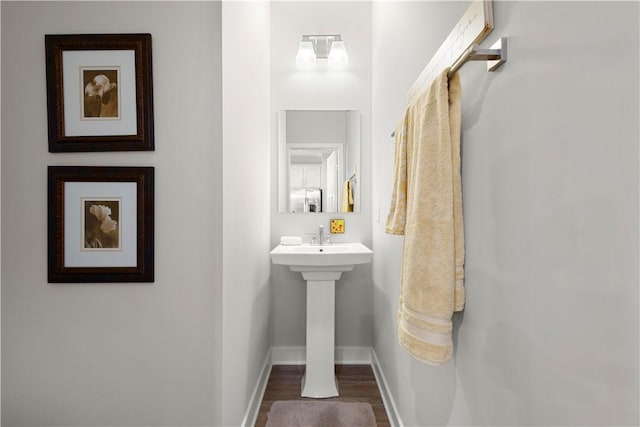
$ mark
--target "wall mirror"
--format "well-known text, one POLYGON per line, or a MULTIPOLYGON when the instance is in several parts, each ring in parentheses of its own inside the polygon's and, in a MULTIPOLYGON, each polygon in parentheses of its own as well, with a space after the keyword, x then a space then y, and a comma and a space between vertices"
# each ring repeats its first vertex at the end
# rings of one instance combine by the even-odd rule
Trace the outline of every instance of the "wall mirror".
POLYGON ((360 212, 360 189, 359 182, 360 160, 360 112, 351 110, 281 110, 278 115, 278 201, 279 213, 360 212))

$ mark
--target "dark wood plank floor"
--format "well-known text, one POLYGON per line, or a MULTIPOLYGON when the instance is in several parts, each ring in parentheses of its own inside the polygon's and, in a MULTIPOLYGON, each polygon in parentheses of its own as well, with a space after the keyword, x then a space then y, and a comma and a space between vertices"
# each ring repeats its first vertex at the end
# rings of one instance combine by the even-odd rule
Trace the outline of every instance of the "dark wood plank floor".
MULTIPOLYGON (((370 365, 336 365, 336 373, 340 396, 322 400, 331 401, 354 402, 368 402, 372 406, 378 427, 386 427, 390 426, 374 375, 370 365)), ((316 400, 314 399, 300 397, 301 387, 301 382, 305 369, 305 365, 273 365, 260 409, 255 426, 264 427, 267 421, 267 415, 272 404, 278 400, 316 400)))

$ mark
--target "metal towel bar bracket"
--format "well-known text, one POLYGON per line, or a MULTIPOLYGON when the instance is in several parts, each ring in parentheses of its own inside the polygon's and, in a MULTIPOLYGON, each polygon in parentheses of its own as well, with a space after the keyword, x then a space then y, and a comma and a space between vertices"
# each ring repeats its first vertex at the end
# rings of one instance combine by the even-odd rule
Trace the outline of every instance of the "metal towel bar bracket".
POLYGON ((484 49, 475 44, 465 51, 454 63, 451 67, 448 76, 452 76, 462 65, 468 61, 487 61, 487 71, 494 71, 507 61, 507 38, 501 38, 488 49, 484 49))

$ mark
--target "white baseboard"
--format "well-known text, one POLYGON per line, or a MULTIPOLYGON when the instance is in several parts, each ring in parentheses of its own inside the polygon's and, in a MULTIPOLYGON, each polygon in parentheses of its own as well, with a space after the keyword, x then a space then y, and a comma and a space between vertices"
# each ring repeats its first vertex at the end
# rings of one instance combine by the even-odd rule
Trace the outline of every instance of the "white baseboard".
POLYGON ((379 362, 375 350, 371 349, 371 364, 379 389, 391 427, 405 427, 402 421, 396 404, 379 362))
POLYGON ((372 349, 369 347, 336 347, 335 351, 336 355, 336 362, 340 364, 371 364, 371 353, 372 349))
POLYGON ((271 363, 274 365, 301 365, 305 364, 305 347, 272 347, 271 352, 271 363))
MULTIPOLYGON (((271 352, 271 361, 273 365, 301 365, 305 364, 306 358, 306 351, 305 347, 272 347, 271 352)), ((371 347, 357 347, 345 346, 343 347, 336 347, 335 352, 335 360, 337 364, 371 364, 371 347)))
POLYGON ((259 377, 253 392, 246 412, 241 425, 243 427, 253 427, 255 425, 266 388, 270 374, 272 365, 271 361, 272 359, 272 351, 269 349, 259 377))

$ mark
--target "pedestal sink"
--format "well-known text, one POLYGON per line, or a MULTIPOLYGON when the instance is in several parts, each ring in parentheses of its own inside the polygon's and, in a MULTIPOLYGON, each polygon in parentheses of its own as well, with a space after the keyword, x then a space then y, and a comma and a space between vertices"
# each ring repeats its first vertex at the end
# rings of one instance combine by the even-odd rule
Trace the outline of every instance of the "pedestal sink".
POLYGON ((305 245, 291 246, 279 245, 270 252, 272 263, 290 266, 291 271, 300 272, 307 283, 306 348, 306 369, 302 384, 301 397, 322 398, 339 396, 334 365, 335 339, 335 281, 340 279, 342 272, 352 270, 355 264, 371 263, 373 252, 362 243, 337 243, 329 246, 315 246, 305 245))

